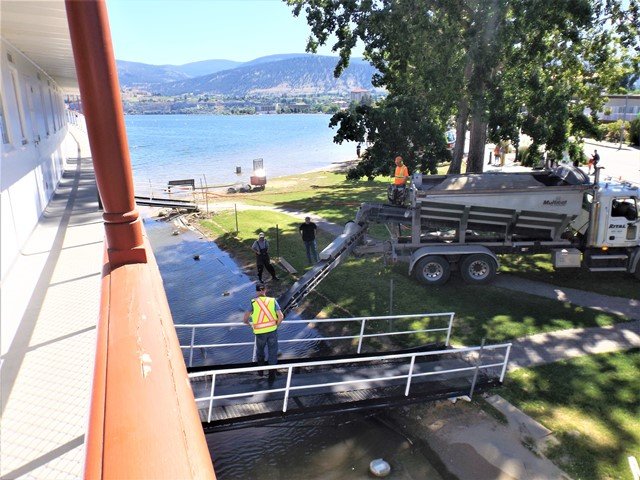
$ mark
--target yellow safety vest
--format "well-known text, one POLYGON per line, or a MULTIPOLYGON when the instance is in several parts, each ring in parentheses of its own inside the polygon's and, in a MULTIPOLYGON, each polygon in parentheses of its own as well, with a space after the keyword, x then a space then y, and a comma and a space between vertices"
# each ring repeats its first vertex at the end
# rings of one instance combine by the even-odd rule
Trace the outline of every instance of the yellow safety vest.
POLYGON ((404 178, 409 176, 408 169, 405 164, 401 166, 396 166, 394 178, 394 184, 397 185, 405 185, 406 183, 406 178, 404 178))
POLYGON ((252 305, 251 324, 254 334, 261 334, 273 332, 277 329, 277 313, 275 307, 275 298, 261 296, 251 300, 252 305))

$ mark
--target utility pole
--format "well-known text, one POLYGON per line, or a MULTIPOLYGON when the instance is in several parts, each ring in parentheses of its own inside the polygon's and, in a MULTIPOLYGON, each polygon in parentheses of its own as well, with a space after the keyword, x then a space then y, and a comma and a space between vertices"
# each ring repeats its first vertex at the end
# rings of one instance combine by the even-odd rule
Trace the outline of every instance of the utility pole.
POLYGON ((626 116, 628 101, 628 92, 625 96, 625 103, 624 110, 622 116, 622 122, 621 127, 620 138, 619 151, 622 147, 623 141, 624 141, 625 127, 626 116))

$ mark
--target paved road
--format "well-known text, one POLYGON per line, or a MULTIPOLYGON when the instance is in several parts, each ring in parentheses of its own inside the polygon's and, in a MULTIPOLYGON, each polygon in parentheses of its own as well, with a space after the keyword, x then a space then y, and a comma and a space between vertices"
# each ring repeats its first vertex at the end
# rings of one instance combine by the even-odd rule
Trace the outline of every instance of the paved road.
POLYGON ((608 177, 629 181, 640 185, 640 149, 634 147, 624 146, 620 149, 618 144, 613 144, 609 142, 600 142, 588 139, 585 142, 585 153, 591 157, 593 150, 598 150, 601 159, 600 166, 604 168, 601 172, 601 179, 605 179, 608 177))

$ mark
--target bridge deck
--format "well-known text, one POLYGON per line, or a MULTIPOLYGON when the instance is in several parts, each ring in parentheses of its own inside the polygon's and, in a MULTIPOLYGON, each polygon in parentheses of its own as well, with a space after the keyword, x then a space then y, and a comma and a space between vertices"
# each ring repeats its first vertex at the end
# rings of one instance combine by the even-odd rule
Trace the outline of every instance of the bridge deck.
POLYGON ((193 211, 198 210, 198 206, 194 203, 190 201, 176 199, 160 198, 155 198, 140 196, 135 196, 136 204, 140 205, 156 207, 163 207, 170 208, 183 209, 189 211, 193 211))
POLYGON ((482 356, 481 368, 476 371, 478 356, 465 353, 443 356, 439 355, 418 357, 412 362, 406 357, 362 362, 355 359, 353 363, 325 364, 318 362, 309 362, 309 366, 293 366, 301 363, 279 364, 279 375, 270 386, 266 374, 259 376, 260 367, 251 367, 250 371, 237 372, 232 367, 227 374, 224 369, 218 369, 215 374, 214 397, 221 397, 211 401, 212 375, 192 379, 192 385, 205 431, 217 430, 269 423, 284 417, 294 417, 301 418, 345 411, 380 408, 402 404, 471 394, 473 383, 475 393, 500 383, 502 355, 495 351, 484 352, 482 356), (408 394, 406 390, 409 374, 411 378, 408 394))

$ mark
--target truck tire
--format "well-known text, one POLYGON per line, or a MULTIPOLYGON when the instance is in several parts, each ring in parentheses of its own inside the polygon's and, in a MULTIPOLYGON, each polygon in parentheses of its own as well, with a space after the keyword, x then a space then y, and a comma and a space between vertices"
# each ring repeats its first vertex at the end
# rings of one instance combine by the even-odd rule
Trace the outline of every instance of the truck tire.
POLYGON ((451 273, 451 269, 448 261, 442 256, 429 255, 422 258, 418 261, 414 270, 414 275, 417 280, 426 285, 441 285, 447 282, 451 273))
POLYGON ((460 263, 460 273, 465 283, 472 284, 485 284, 491 282, 495 276, 497 267, 495 260, 487 254, 474 254, 465 256, 460 263))

